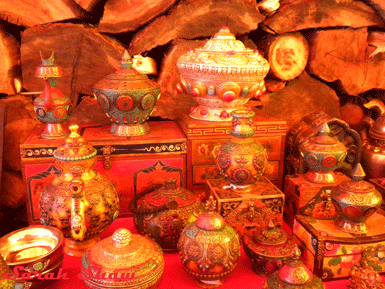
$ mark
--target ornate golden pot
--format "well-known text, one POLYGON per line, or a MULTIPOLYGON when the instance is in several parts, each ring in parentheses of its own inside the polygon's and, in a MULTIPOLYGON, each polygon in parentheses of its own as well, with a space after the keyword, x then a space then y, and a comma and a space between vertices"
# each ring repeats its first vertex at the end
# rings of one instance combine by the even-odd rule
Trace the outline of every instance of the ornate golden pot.
POLYGON ((107 228, 118 215, 119 207, 119 202, 117 193, 112 183, 94 169, 97 153, 96 149, 77 133, 78 125, 70 126, 71 134, 63 142, 62 146, 58 147, 54 152, 54 157, 56 160, 56 165, 60 168, 61 172, 52 182, 45 187, 41 195, 39 208, 41 220, 44 225, 57 227, 63 232, 65 239, 65 243, 64 250, 67 254, 79 257, 91 246, 100 239, 99 234, 107 228))
POLYGON ((252 119, 255 113, 249 110, 237 110, 230 113, 233 118, 230 132, 231 138, 220 147, 217 153, 216 159, 216 163, 222 177, 231 184, 234 188, 241 190, 246 190, 262 176, 268 163, 267 151, 263 146, 252 137, 255 133, 252 119))
POLYGON ((157 243, 147 237, 136 234, 132 234, 128 229, 123 228, 119 228, 110 236, 93 245, 82 257, 82 272, 80 276, 89 288, 94 289, 120 288, 123 289, 152 289, 156 288, 163 274, 165 265, 162 250, 157 243))
POLYGON ((230 226, 226 224, 224 220, 220 214, 215 211, 216 203, 211 195, 206 204, 206 208, 207 212, 201 214, 196 221, 185 228, 182 233, 178 243, 178 249, 181 255, 182 265, 185 271, 194 278, 199 286, 206 288, 213 288, 222 285, 223 279, 229 275, 235 268, 240 254, 240 245, 238 235, 230 226))
POLYGON ((177 178, 166 178, 162 187, 150 193, 144 192, 135 196, 130 202, 130 210, 135 215, 133 217, 135 228, 142 234, 152 238, 165 250, 177 250, 177 244, 181 233, 187 225, 195 221, 198 216, 204 211, 204 207, 196 194, 181 187, 177 187, 177 178))
POLYGON ((382 196, 371 183, 364 181, 365 173, 359 163, 353 171, 352 176, 353 180, 345 181, 333 188, 331 193, 331 197, 340 218, 336 219, 337 226, 343 231, 354 234, 365 234, 368 230, 366 220, 376 212, 382 203, 382 196))
POLYGON ((231 33, 228 27, 222 27, 217 34, 201 48, 195 50, 191 49, 177 60, 177 66, 181 76, 180 82, 177 86, 177 91, 187 93, 194 97, 199 106, 191 108, 190 116, 195 119, 214 121, 227 121, 231 120, 230 112, 236 109, 243 109, 245 105, 250 98, 259 98, 265 91, 264 79, 268 72, 270 67, 266 59, 261 56, 258 51, 246 48, 243 43, 235 38, 234 34, 231 33))

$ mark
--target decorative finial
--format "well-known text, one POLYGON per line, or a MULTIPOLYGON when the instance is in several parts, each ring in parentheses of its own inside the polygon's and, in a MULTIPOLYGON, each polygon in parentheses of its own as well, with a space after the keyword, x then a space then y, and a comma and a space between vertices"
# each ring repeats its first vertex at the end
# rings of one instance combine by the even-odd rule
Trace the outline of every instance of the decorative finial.
POLYGON ((355 167, 352 172, 352 178, 355 182, 359 182, 363 180, 366 175, 360 163, 358 163, 355 167))
POLYGON ((296 244, 292 252, 293 261, 294 259, 295 261, 300 259, 302 253, 300 249, 299 249, 297 245, 296 244))
POLYGON ((208 200, 206 201, 205 206, 206 211, 211 212, 211 211, 215 211, 216 209, 216 202, 213 197, 214 196, 210 196, 208 200))
POLYGON ((319 135, 324 136, 328 136, 330 132, 330 129, 327 123, 325 122, 321 127, 319 131, 319 135))
POLYGON ((129 245, 129 244, 131 241, 131 233, 128 229, 124 228, 119 228, 113 233, 112 238, 116 247, 123 247, 129 245))
POLYGON ((125 69, 131 69, 133 64, 132 58, 131 57, 127 50, 125 50, 122 57, 121 62, 121 67, 125 69))
POLYGON ((70 125, 69 128, 71 132, 69 136, 71 138, 77 138, 81 136, 77 133, 77 132, 79 128, 80 127, 76 124, 72 124, 74 125, 70 125))

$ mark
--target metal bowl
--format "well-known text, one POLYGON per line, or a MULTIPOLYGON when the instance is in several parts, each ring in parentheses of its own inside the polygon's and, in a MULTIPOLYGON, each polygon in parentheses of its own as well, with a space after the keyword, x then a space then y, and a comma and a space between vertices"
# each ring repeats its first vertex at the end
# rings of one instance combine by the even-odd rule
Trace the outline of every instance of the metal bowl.
POLYGON ((58 279, 57 273, 61 267, 64 256, 63 251, 63 235, 61 231, 53 227, 39 225, 35 225, 20 229, 12 232, 0 238, 0 253, 14 274, 15 279, 18 284, 22 284, 24 288, 43 288, 51 284, 54 280, 58 279), (40 274, 46 278, 40 278, 40 274), (45 274, 50 273, 49 276, 45 274))

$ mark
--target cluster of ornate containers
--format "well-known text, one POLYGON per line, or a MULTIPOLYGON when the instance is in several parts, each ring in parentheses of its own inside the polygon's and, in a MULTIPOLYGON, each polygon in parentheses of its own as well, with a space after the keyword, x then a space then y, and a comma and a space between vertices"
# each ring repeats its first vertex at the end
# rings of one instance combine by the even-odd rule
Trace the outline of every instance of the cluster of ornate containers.
MULTIPOLYGON (((63 246, 66 253, 75 256, 82 256, 82 273, 87 274, 96 268, 101 268, 102 273, 116 273, 116 279, 87 278, 85 282, 89 288, 156 288, 165 269, 163 251, 179 251, 183 268, 201 287, 210 288, 220 286, 225 278, 235 269, 239 257, 241 242, 247 256, 253 260, 255 273, 268 276, 263 288, 324 288, 322 282, 299 260, 300 252, 290 236, 272 221, 265 227, 250 230, 240 237, 216 210, 216 202, 211 195, 204 206, 195 194, 177 185, 176 179, 166 178, 162 187, 138 194, 131 200, 130 205, 135 227, 140 234, 133 234, 123 227, 115 231, 112 236, 100 241, 100 234, 115 220, 119 212, 119 202, 117 193, 112 183, 94 169, 97 151, 77 131, 77 125, 70 126, 70 132, 64 131, 60 123, 68 118, 71 101, 56 88, 56 78, 62 76, 61 68, 55 64, 53 55, 37 69, 36 77, 44 78, 45 90, 34 102, 38 118, 47 124, 42 138, 66 138, 53 154, 61 173, 42 191, 40 202, 40 213, 42 223, 52 229, 51 239, 43 236, 50 245, 51 259, 60 265, 63 257, 55 252, 63 246), (133 278, 120 278, 123 273, 133 278)), ((179 58, 177 64, 181 77, 177 89, 192 95, 199 105, 191 109, 190 116, 195 119, 214 121, 231 121, 230 139, 217 150, 216 165, 228 188, 241 193, 249 192, 264 173, 268 165, 266 149, 252 138, 254 134, 253 118, 255 114, 244 106, 250 98, 257 98, 265 92, 264 79, 269 69, 269 63, 255 50, 247 49, 225 26, 200 49, 190 50, 179 58)), ((160 94, 160 86, 132 67, 133 62, 126 50, 121 61, 121 69, 101 80, 94 87, 95 96, 103 109, 113 123, 109 132, 119 136, 136 136, 148 133, 150 128, 146 121, 150 115, 160 94)), ((364 173, 359 164, 353 172, 353 180, 341 183, 332 190, 331 198, 339 214, 336 224, 340 229, 353 234, 364 234, 367 230, 365 220, 375 213, 382 201, 381 194, 368 182, 363 181, 364 173)), ((306 177, 310 182, 330 184, 335 183, 334 170, 341 164, 347 153, 345 146, 330 135, 326 124, 321 127, 319 135, 310 138, 300 145, 300 151, 309 168, 306 177)), ((373 149, 384 146, 383 126, 384 118, 380 117, 376 123, 368 121, 370 128, 363 156, 368 171, 375 176, 373 167, 377 155, 383 150, 373 149)), ((5 240, 12 239, 8 235, 0 240, 0 257, 4 254, 7 261, 10 250, 5 240)), ((47 260, 37 260, 32 266, 46 270, 47 260)), ((378 103, 368 103, 369 107, 376 106, 381 107, 378 103)), ((20 233, 17 238, 22 243, 24 238, 20 233)), ((0 272, 10 272, 3 265, 0 272)))

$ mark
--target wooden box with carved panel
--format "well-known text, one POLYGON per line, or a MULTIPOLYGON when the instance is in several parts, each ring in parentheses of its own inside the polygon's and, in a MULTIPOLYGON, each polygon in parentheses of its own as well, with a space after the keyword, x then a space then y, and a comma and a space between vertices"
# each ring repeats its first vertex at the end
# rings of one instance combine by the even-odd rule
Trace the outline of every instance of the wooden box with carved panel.
MULTIPOLYGON (((121 137, 113 135, 109 132, 110 125, 100 125, 96 124, 80 126, 79 133, 91 144, 97 149, 97 161, 95 169, 112 181, 118 193, 120 202, 120 212, 119 217, 125 217, 131 215, 128 204, 134 195, 154 185, 161 184, 166 177, 176 177, 180 186, 186 187, 186 165, 187 141, 183 132, 175 121, 171 121, 148 122, 152 132, 142 136, 128 137, 121 137)), ((38 126, 21 146, 20 145, 23 176, 27 198, 28 219, 31 224, 40 222, 39 209, 39 198, 43 189, 59 172, 53 156, 54 150, 62 143, 63 139, 50 140, 44 139, 40 136, 44 126, 38 126)))
MULTIPOLYGON (((186 135, 188 144, 187 159, 188 170, 187 171, 187 189, 195 191, 204 191, 206 188, 206 180, 210 179, 221 178, 215 164, 215 150, 230 138, 229 131, 231 126, 231 122, 223 122, 196 120, 187 115, 183 115, 178 122, 186 135)), ((268 154, 269 168, 264 175, 275 185, 281 189, 283 182, 283 168, 285 140, 287 126, 287 122, 282 120, 278 120, 261 112, 256 112, 256 116, 252 119, 255 127, 255 139, 259 142, 266 148, 268 154)))

